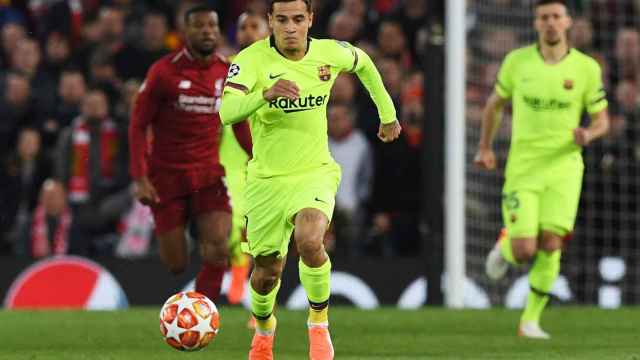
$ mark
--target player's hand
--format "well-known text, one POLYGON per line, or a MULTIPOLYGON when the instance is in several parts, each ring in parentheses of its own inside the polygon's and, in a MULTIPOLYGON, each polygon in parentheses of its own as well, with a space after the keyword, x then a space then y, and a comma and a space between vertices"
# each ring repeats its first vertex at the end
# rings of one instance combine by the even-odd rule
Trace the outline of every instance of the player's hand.
POLYGON ((268 101, 272 101, 278 98, 283 97, 292 100, 298 100, 299 96, 300 89, 295 82, 283 79, 279 79, 273 86, 263 92, 264 99, 268 101))
POLYGON ((160 203, 160 199, 157 192, 155 188, 148 178, 149 177, 144 176, 134 181, 134 195, 138 201, 147 206, 160 203))
POLYGON ((386 143, 392 142, 398 138, 402 130, 402 128, 397 120, 392 123, 386 124, 380 124, 378 133, 377 135, 380 140, 386 143))
POLYGON ((576 144, 581 146, 585 146, 589 145, 592 139, 589 130, 581 127, 579 127, 574 129, 573 133, 574 137, 574 140, 576 144))
POLYGON ((491 149, 486 149, 480 148, 476 154, 474 160, 474 164, 480 168, 486 170, 492 170, 496 168, 496 157, 494 151, 491 149))

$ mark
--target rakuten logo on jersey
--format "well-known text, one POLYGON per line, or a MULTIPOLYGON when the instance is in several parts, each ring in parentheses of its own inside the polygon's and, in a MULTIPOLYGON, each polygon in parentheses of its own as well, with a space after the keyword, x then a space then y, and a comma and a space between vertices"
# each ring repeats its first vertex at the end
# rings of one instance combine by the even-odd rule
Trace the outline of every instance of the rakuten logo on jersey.
POLYGON ((285 113, 289 113, 312 110, 325 104, 328 95, 321 96, 309 95, 306 97, 301 97, 296 100, 291 100, 283 97, 273 100, 269 104, 269 108, 282 109, 285 113))
POLYGON ((216 98, 212 97, 200 96, 189 96, 184 94, 180 94, 177 103, 177 107, 182 110, 188 112, 203 114, 213 114, 217 112, 216 105, 216 98))

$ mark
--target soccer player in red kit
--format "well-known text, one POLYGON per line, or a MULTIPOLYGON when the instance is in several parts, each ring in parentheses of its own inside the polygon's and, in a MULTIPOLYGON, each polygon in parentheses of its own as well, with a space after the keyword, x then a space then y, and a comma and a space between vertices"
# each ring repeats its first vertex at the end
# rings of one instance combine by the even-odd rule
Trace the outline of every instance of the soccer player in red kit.
MULTIPOLYGON (((152 65, 140 90, 133 111, 129 129, 131 162, 131 174, 134 179, 137 199, 152 208, 161 257, 172 273, 182 273, 188 262, 188 255, 185 228, 188 219, 196 223, 198 231, 199 247, 203 265, 196 278, 196 290, 215 301, 220 293, 222 278, 228 263, 228 251, 227 241, 231 224, 230 204, 223 178, 224 170, 219 161, 219 146, 222 126, 218 114, 219 103, 229 64, 215 52, 220 35, 217 13, 207 6, 196 6, 186 11, 184 33, 185 47, 178 52, 165 56, 152 65), (151 129, 151 142, 148 138, 147 129, 151 129)), ((251 145, 248 125, 243 122, 233 130, 242 147, 250 153, 251 145)))

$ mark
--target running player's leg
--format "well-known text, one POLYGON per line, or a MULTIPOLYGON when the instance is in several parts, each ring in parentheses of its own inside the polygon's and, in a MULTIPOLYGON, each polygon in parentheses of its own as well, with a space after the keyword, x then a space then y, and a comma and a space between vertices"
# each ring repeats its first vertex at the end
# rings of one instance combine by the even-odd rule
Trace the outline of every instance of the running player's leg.
POLYGON ((151 207, 155 225, 155 231, 158 241, 160 258, 172 274, 180 274, 186 269, 189 259, 185 234, 186 212, 186 201, 183 197, 170 200, 167 200, 151 207))
POLYGON ((224 185, 220 181, 191 195, 191 211, 195 218, 198 229, 200 254, 203 262, 200 270, 196 278, 196 291, 201 292, 215 302, 220 294, 223 276, 228 266, 229 251, 227 241, 231 226, 231 217, 228 199, 224 185))
MULTIPOLYGON (((532 329, 536 328, 540 331, 533 331, 536 338, 549 338, 549 335, 540 330, 539 324, 542 312, 549 300, 549 295, 558 276, 560 271, 561 252, 564 238, 573 229, 577 212, 581 187, 582 164, 576 164, 573 173, 566 176, 558 177, 559 181, 552 183, 541 197, 540 220, 542 234, 539 248, 532 266, 529 272, 530 292, 527 299, 527 303, 521 319, 521 324, 531 324, 532 329)), ((566 165, 562 169, 569 169, 571 165, 566 165)))
POLYGON ((330 292, 331 263, 328 255, 325 250, 323 241, 333 214, 335 203, 335 196, 340 179, 340 168, 329 165, 299 180, 297 188, 299 191, 292 200, 292 216, 295 226, 294 237, 299 256, 299 276, 310 303, 308 322, 310 347, 309 352, 311 359, 318 360, 333 359, 334 353, 328 329, 328 312, 330 292))
POLYGON ((497 280, 504 276, 509 264, 516 266, 527 262, 535 256, 537 245, 537 240, 539 225, 539 197, 537 192, 530 190, 509 190, 504 192, 502 200, 502 211, 505 228, 501 233, 496 245, 487 257, 486 266, 487 275, 492 279, 497 280))
POLYGON ((276 327, 276 319, 273 312, 280 285, 280 278, 294 224, 289 223, 285 215, 288 201, 293 187, 286 179, 253 179, 247 183, 246 195, 247 203, 246 223, 247 235, 247 249, 253 258, 254 266, 250 279, 249 293, 252 313, 256 319, 255 333, 253 338, 249 355, 249 360, 267 360, 273 358, 273 344, 276 327))
POLYGON ((331 263, 323 245, 324 235, 329 223, 327 216, 320 210, 312 208, 305 208, 298 212, 295 218, 295 240, 297 249, 300 255, 299 266, 299 277, 308 297, 310 305, 308 321, 310 349, 310 359, 333 359, 334 352, 328 329, 328 311, 330 292, 331 263))

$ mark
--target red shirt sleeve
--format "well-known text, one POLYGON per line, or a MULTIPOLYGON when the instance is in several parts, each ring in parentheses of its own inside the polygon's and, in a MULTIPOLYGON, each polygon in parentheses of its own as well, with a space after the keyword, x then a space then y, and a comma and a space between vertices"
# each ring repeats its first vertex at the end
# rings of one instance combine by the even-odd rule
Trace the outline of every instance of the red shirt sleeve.
POLYGON ((162 96, 161 80, 162 74, 162 65, 158 61, 150 69, 145 80, 141 86, 137 96, 131 116, 129 128, 130 166, 130 175, 134 180, 147 175, 148 168, 147 167, 146 158, 149 151, 149 145, 147 129, 153 122, 157 112, 161 106, 162 96))
POLYGON ((247 121, 246 120, 232 125, 233 130, 236 138, 239 144, 251 158, 252 156, 252 141, 250 129, 247 121))

